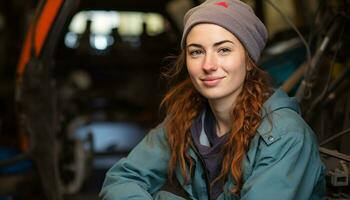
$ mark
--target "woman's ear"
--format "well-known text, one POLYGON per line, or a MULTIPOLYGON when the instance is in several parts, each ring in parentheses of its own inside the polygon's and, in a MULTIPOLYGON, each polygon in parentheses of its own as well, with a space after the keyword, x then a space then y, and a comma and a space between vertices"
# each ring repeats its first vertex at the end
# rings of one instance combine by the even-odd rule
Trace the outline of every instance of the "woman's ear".
POLYGON ((246 69, 247 71, 251 71, 253 68, 252 64, 249 62, 247 62, 246 65, 246 69))
POLYGON ((254 66, 253 62, 248 53, 248 51, 245 51, 245 59, 246 69, 247 71, 251 71, 254 67, 254 66))

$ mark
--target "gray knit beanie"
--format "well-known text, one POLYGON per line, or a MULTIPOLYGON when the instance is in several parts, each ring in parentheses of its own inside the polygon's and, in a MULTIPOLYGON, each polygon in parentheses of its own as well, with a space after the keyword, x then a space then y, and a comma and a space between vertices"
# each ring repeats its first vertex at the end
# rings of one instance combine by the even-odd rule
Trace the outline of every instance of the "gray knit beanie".
POLYGON ((181 47, 185 49, 186 38, 192 27, 201 23, 209 23, 218 25, 228 30, 236 36, 247 50, 252 59, 257 63, 259 59, 261 52, 264 48, 267 40, 268 34, 265 26, 254 13, 250 6, 238 0, 208 0, 203 3, 189 10, 184 17, 184 29, 181 42, 181 47))

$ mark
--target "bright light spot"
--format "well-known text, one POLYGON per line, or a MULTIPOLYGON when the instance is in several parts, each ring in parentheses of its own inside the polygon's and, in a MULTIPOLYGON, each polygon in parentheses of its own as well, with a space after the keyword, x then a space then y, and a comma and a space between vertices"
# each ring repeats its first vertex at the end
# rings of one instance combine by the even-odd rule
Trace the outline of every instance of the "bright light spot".
POLYGON ((149 13, 151 14, 145 14, 144 18, 147 25, 147 33, 150 35, 156 35, 164 31, 164 20, 162 16, 158 14, 152 13, 153 14, 149 13))
POLYGON ((93 48, 100 50, 104 50, 115 42, 113 39, 113 31, 118 27, 118 32, 122 38, 122 40, 127 42, 134 46, 139 46, 139 37, 143 32, 143 23, 146 23, 147 27, 146 31, 150 36, 156 35, 164 31, 164 18, 159 14, 153 13, 108 11, 83 11, 76 14, 73 18, 69 26, 69 31, 65 37, 65 43, 68 48, 78 48, 80 40, 79 36, 86 34, 90 34, 90 43, 93 48), (88 22, 91 22, 90 27, 87 26, 88 22))
POLYGON ((123 12, 121 13, 120 14, 120 20, 119 33, 122 35, 132 36, 136 36, 141 35, 142 31, 143 14, 139 12, 123 12))
POLYGON ((94 149, 96 152, 121 151, 131 150, 143 137, 146 131, 142 128, 135 124, 127 122, 92 122, 82 126, 76 129, 74 133, 75 137, 82 140, 86 139, 89 133, 93 134, 94 145, 94 149))
POLYGON ((93 45, 96 49, 101 50, 105 50, 108 46, 108 37, 105 35, 95 35, 93 41, 93 45))
POLYGON ((69 26, 69 30, 78 34, 81 34, 85 32, 86 26, 86 22, 88 18, 86 14, 86 12, 79 12, 79 13, 75 15, 71 22, 69 26))
POLYGON ((70 48, 77 48, 78 44, 78 37, 75 33, 71 32, 69 32, 65 35, 65 39, 64 41, 66 46, 70 48))
POLYGON ((113 11, 91 11, 92 14, 91 14, 93 22, 91 27, 91 31, 95 34, 106 34, 104 35, 110 34, 112 29, 119 26, 119 15, 117 12, 113 11))

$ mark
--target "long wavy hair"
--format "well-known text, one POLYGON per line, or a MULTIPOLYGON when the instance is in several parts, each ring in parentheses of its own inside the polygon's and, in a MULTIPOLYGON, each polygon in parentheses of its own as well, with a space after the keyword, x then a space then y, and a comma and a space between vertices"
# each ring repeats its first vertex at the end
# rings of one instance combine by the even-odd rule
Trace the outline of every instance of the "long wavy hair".
MULTIPOLYGON (((170 157, 168 171, 169 177, 173 177, 176 167, 179 166, 182 174, 186 182, 190 181, 190 174, 192 174, 193 163, 188 154, 188 150, 192 144, 190 129, 194 120, 204 108, 208 100, 198 92, 193 85, 188 75, 186 64, 186 51, 183 49, 173 66, 166 71, 165 75, 172 84, 170 88, 165 95, 161 103, 161 107, 165 109, 167 115, 165 123, 165 128, 168 142, 170 149, 170 157)), ((270 95, 271 91, 270 82, 267 74, 256 66, 246 51, 246 63, 252 69, 247 71, 243 89, 237 98, 235 105, 231 110, 232 122, 232 129, 228 136, 228 138, 222 149, 223 156, 222 167, 218 176, 211 184, 211 185, 218 181, 225 181, 231 175, 236 184, 230 191, 234 195, 239 194, 243 183, 242 176, 243 172, 242 165, 243 159, 249 147, 250 141, 255 134, 261 120, 260 112, 263 104, 270 95)))

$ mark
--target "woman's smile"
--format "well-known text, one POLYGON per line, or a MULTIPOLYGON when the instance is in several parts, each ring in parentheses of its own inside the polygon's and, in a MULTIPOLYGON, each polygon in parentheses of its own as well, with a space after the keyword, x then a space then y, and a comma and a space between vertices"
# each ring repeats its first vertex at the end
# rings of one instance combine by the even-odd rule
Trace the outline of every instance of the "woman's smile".
POLYGON ((214 87, 218 85, 221 81, 221 80, 225 78, 224 76, 220 77, 221 76, 214 77, 216 76, 210 76, 202 78, 201 77, 201 81, 202 81, 204 86, 209 87, 214 87))

